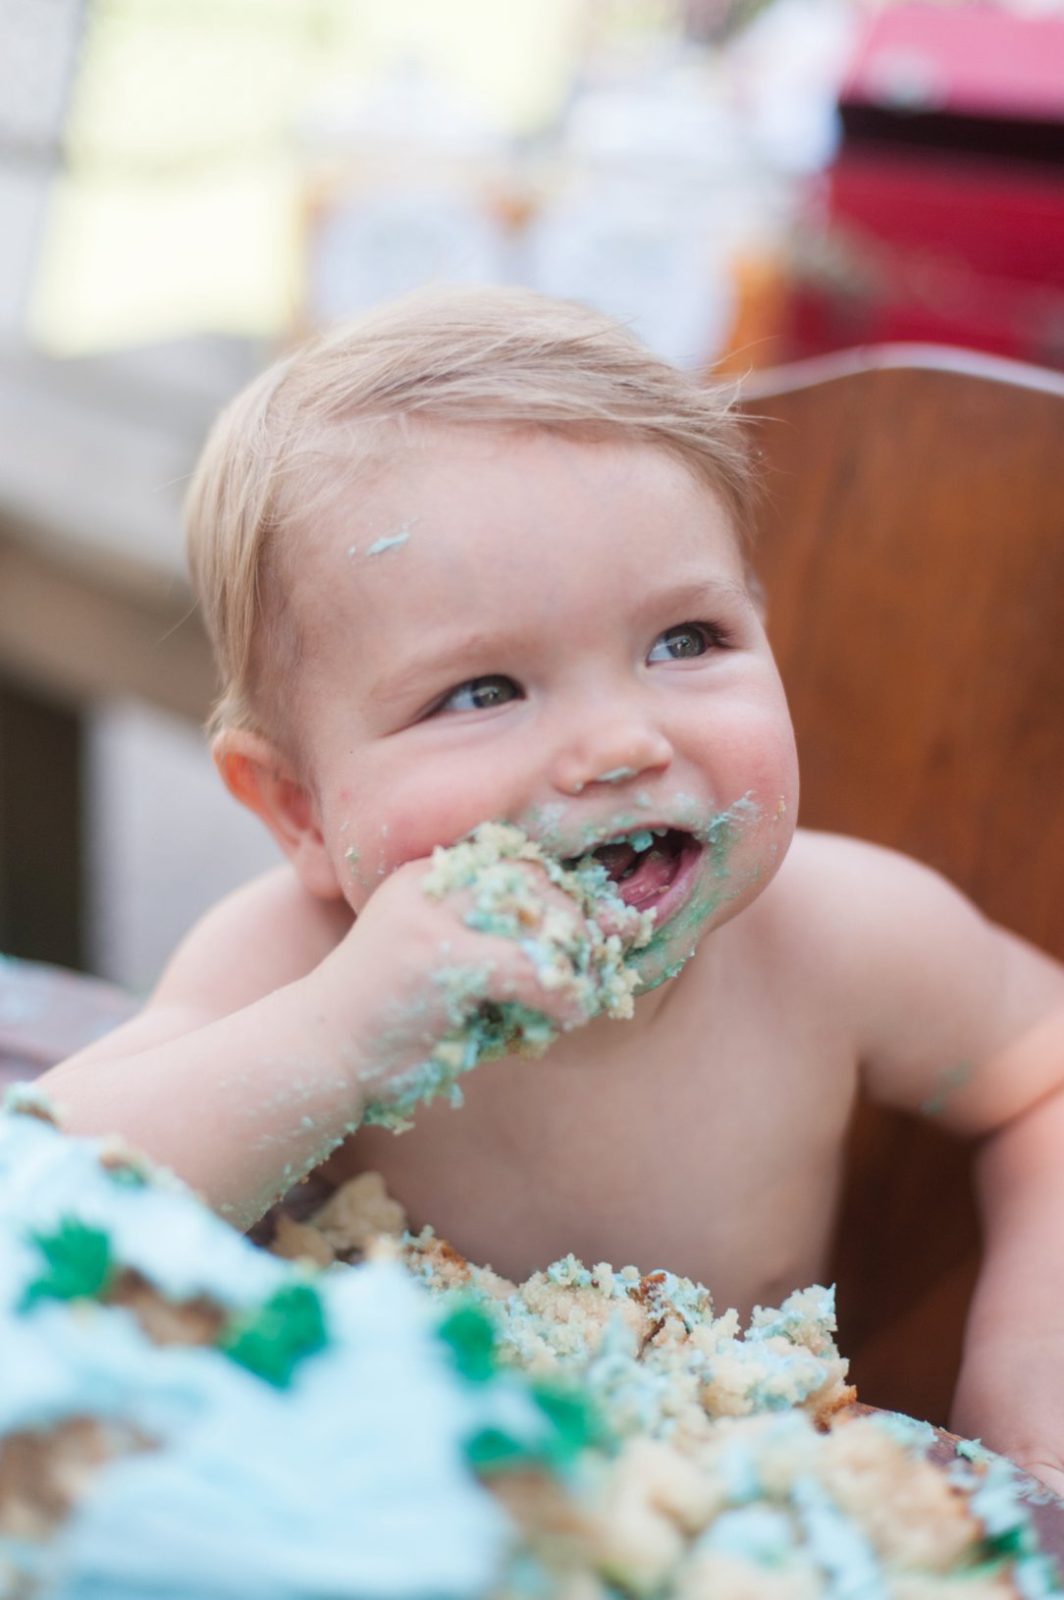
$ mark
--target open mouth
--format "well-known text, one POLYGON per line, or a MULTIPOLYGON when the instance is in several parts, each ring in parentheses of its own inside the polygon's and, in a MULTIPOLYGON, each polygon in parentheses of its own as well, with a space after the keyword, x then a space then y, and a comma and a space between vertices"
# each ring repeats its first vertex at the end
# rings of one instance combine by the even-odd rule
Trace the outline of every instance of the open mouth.
POLYGON ((609 841, 594 850, 591 855, 605 868, 618 894, 630 906, 639 911, 654 911, 658 919, 670 913, 686 893, 691 873, 702 853, 702 845, 689 833, 675 828, 657 827, 637 831, 609 841))

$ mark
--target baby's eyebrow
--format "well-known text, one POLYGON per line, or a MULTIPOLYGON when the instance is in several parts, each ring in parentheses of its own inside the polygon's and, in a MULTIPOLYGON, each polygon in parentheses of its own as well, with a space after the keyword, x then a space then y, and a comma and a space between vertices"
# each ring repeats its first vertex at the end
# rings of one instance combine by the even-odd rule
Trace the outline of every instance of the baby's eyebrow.
MULTIPOLYGON (((401 700, 451 682, 455 684, 480 672, 497 670, 499 662, 509 659, 529 641, 536 642, 539 632, 530 628, 527 640, 512 622, 506 628, 482 628, 457 632, 444 627, 438 636, 369 680, 368 697, 376 703, 401 700)), ((646 588, 638 598, 635 613, 660 621, 698 620, 697 613, 714 611, 719 607, 753 609, 748 589, 740 580, 702 573, 689 575, 646 588)))
POLYGON ((399 699, 413 693, 427 684, 434 686, 442 679, 467 677, 484 663, 500 659, 504 649, 513 650, 516 636, 512 628, 504 631, 466 631, 455 637, 444 636, 439 642, 406 657, 391 670, 386 668, 369 682, 368 694, 373 701, 399 699))
POLYGON ((641 604, 649 612, 659 613, 721 606, 751 608, 752 600, 747 585, 740 580, 717 576, 694 575, 648 588, 641 597, 641 604))

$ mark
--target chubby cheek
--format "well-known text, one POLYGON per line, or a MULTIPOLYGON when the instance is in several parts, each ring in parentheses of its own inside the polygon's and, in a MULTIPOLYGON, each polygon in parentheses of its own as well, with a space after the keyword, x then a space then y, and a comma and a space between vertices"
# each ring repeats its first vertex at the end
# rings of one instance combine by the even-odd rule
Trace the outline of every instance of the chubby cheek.
POLYGON ((431 776, 377 773, 371 785, 344 785, 338 791, 328 843, 347 902, 357 912, 384 879, 404 864, 429 857, 436 846, 454 843, 479 823, 502 814, 498 796, 486 793, 460 773, 443 775, 434 771, 431 776))
POLYGON ((733 827, 728 827, 730 892, 744 904, 760 892, 782 861, 792 839, 796 825, 799 789, 797 758, 791 723, 785 712, 771 704, 738 719, 730 729, 718 728, 709 760, 712 792, 730 806, 743 801, 733 827))
POLYGON ((793 730, 781 693, 751 699, 738 706, 728 720, 717 719, 703 735, 702 759, 714 793, 722 799, 748 793, 765 817, 778 809, 794 818, 798 796, 798 765, 793 730))
POLYGON ((796 823, 799 793, 799 780, 797 755, 793 734, 789 724, 769 730, 754 764, 755 775, 752 784, 759 798, 765 825, 774 831, 782 831, 788 844, 796 823))

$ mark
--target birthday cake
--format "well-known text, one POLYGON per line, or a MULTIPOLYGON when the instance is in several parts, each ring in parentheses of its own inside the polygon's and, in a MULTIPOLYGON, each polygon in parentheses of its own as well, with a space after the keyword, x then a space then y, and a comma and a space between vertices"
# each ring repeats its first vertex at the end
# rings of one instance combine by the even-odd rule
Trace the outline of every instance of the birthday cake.
POLYGON ((841 1596, 862 1600, 987 1600, 1063 1593, 1035 1538, 1018 1473, 972 1445, 946 1471, 926 1459, 932 1430, 899 1418, 857 1415, 834 1338, 831 1294, 813 1287, 739 1325, 734 1312, 715 1316, 708 1290, 671 1274, 561 1261, 519 1286, 466 1262, 428 1229, 414 1235, 372 1174, 325 1194, 301 1222, 276 1218, 272 1253, 237 1235, 178 1183, 113 1143, 66 1138, 25 1092, 0 1118, 0 1591, 6 1600, 381 1600, 655 1597, 684 1600, 841 1596))

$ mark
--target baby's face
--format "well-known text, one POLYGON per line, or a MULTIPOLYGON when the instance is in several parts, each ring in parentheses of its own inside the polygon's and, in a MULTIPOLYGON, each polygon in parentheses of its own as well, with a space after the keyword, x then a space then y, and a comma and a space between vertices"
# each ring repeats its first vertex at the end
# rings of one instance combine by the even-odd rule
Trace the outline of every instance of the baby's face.
POLYGON ((655 913, 658 931, 639 964, 648 985, 673 972, 705 931, 748 904, 775 872, 792 835, 798 782, 791 724, 773 658, 746 586, 740 554, 721 503, 680 464, 653 447, 581 443, 540 432, 517 435, 433 427, 420 432, 371 488, 338 501, 307 538, 293 585, 308 647, 295 696, 309 780, 339 889, 356 913, 386 874, 492 819, 516 822, 563 860, 598 849, 627 900, 655 913))

